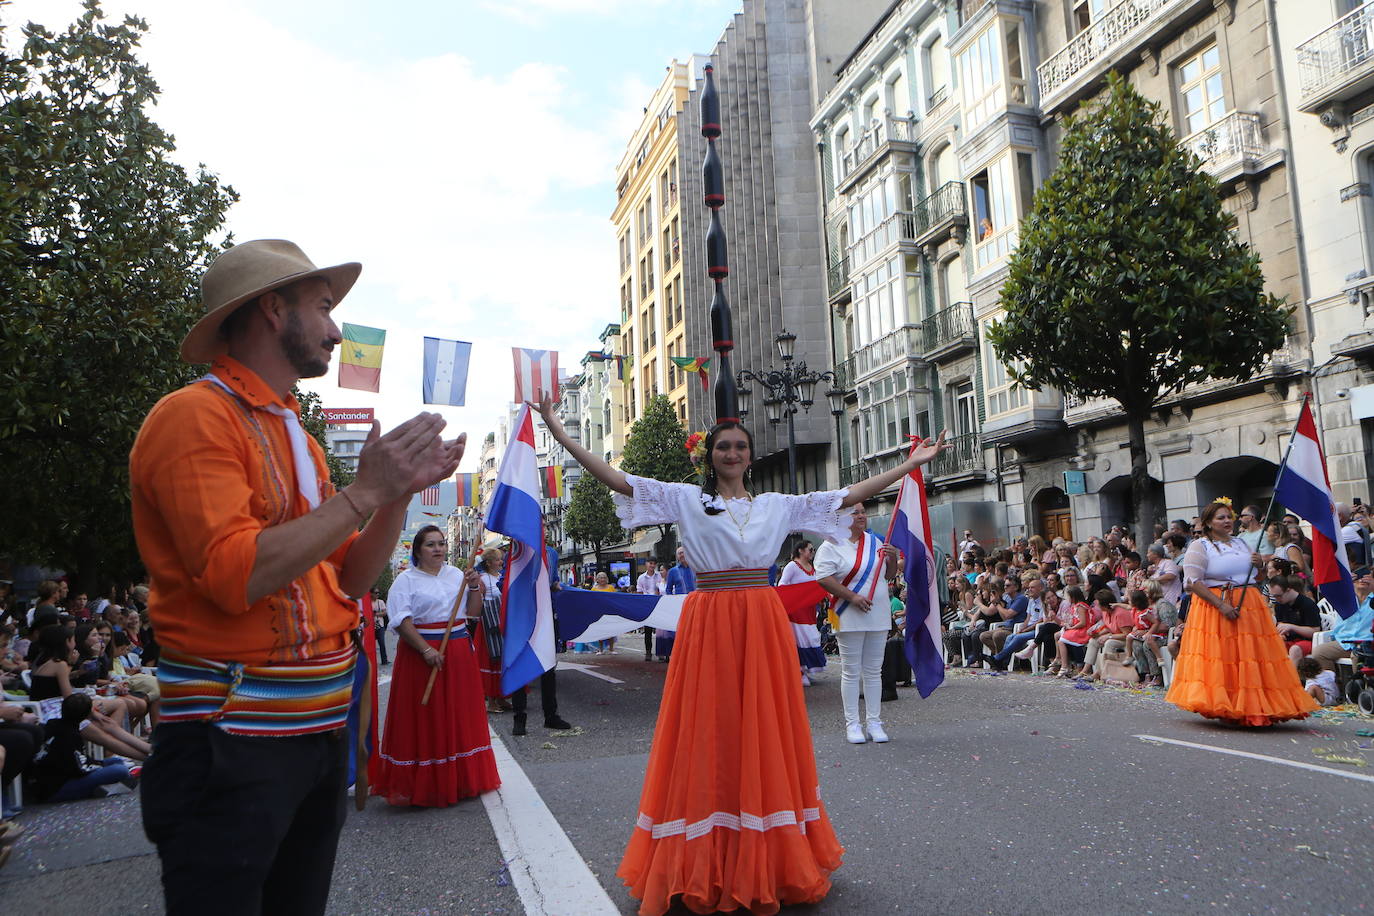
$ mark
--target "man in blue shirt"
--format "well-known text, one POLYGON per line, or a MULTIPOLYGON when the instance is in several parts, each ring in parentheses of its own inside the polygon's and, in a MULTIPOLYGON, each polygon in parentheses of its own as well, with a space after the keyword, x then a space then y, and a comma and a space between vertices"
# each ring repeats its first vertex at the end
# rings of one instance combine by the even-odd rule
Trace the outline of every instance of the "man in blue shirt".
POLYGON ((1327 670, 1336 671, 1338 659, 1351 657, 1350 649, 1358 642, 1367 642, 1374 638, 1370 631, 1374 624, 1374 573, 1366 571, 1353 581, 1359 605, 1355 614, 1338 622, 1330 631, 1333 640, 1315 645, 1310 654, 1327 670))
POLYGON ((1005 643, 1018 624, 1025 622, 1033 607, 1037 610, 1043 612, 1041 597, 1043 582, 1037 577, 1028 576, 1024 582, 1025 592, 1019 594, 1021 583, 1014 578, 1009 578, 1006 582, 1008 603, 1001 611, 1002 620, 980 635, 980 640, 985 648, 985 655, 995 656, 1001 652, 1005 643))
POLYGON ((685 594, 695 589, 695 574, 688 564, 684 547, 678 546, 676 553, 676 565, 668 571, 666 583, 666 594, 685 594))

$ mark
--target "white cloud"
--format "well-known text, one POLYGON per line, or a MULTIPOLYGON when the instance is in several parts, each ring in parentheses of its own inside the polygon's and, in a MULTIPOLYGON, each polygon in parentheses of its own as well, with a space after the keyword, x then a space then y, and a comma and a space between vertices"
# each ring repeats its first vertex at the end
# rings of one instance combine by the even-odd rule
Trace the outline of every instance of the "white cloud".
MULTIPOLYGON (((613 200, 593 212, 558 206, 558 194, 609 182, 625 135, 581 126, 565 113, 571 90, 567 73, 546 64, 528 62, 507 73, 477 72, 471 62, 455 54, 398 62, 342 57, 302 36, 290 34, 232 0, 208 6, 174 0, 106 0, 108 13, 138 12, 151 25, 142 54, 164 91, 152 116, 177 137, 178 155, 189 167, 203 161, 243 196, 228 218, 237 239, 291 237, 319 264, 359 259, 365 265, 361 280, 337 313, 341 320, 388 329, 381 395, 339 390, 329 380, 310 383, 333 406, 376 406, 385 428, 420 411, 421 337, 426 334, 475 341, 466 408, 439 408, 450 421, 450 431, 466 430, 475 442, 495 423, 512 391, 510 345, 559 349, 569 370, 617 311, 615 243, 608 219, 613 200)), ((76 0, 18 0, 5 17, 10 22, 35 19, 55 28, 76 18, 76 0)), ((612 0, 537 0, 547 10, 610 7, 612 0)), ((475 464, 475 448, 463 467, 475 464)))

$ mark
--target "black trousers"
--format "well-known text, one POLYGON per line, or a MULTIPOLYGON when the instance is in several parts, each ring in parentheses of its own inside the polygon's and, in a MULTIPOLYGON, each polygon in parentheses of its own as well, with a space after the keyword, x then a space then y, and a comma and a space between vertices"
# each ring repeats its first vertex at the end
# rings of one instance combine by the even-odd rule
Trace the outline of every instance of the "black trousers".
POLYGON ((655 630, 653 627, 643 626, 644 644, 644 648, 646 656, 650 656, 653 654, 655 634, 655 630))
POLYGON ((374 629, 376 649, 378 657, 379 664, 384 665, 389 664, 386 642, 386 636, 387 632, 386 628, 379 628, 374 629))
POLYGON ((891 695, 899 682, 909 686, 914 675, 905 654, 905 636, 896 636, 888 639, 885 644, 881 676, 882 689, 885 694, 891 695))
MULTIPOLYGON (((539 680, 542 710, 546 720, 555 717, 557 713, 557 702, 556 669, 551 669, 542 674, 539 680)), ((526 689, 519 689, 510 697, 514 714, 526 715, 528 693, 526 689)))
POLYGON ((325 913, 339 835, 345 819, 347 781, 345 730, 294 737, 251 737, 230 735, 206 723, 159 724, 152 739, 153 753, 144 767, 141 784, 144 831, 157 847, 162 865, 162 881, 168 916, 248 916, 255 913, 306 916, 325 913))
POLYGON ((5 751, 5 763, 0 779, 6 784, 24 771, 32 761, 37 751, 45 742, 45 731, 42 725, 16 722, 0 723, 0 745, 5 751))

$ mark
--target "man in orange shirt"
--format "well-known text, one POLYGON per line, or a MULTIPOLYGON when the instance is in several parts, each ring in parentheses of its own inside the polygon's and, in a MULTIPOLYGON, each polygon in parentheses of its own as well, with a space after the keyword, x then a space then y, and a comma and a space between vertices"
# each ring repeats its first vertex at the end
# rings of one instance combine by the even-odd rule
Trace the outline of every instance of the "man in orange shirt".
POLYGON ((335 492, 319 445, 302 429, 292 387, 301 378, 324 376, 341 335, 331 313, 361 272, 356 262, 318 270, 290 241, 250 241, 222 252, 201 280, 205 315, 182 342, 181 355, 189 363, 212 363, 208 376, 163 398, 148 415, 130 454, 134 529, 152 584, 148 607, 162 650, 158 674, 164 710, 142 778, 143 823, 161 858, 168 914, 324 913, 347 790, 344 726, 352 685, 358 612, 355 600, 370 588, 396 545, 410 495, 452 475, 463 452, 465 437, 445 443, 441 416, 423 412, 382 437, 375 425, 361 453, 356 482, 335 492))

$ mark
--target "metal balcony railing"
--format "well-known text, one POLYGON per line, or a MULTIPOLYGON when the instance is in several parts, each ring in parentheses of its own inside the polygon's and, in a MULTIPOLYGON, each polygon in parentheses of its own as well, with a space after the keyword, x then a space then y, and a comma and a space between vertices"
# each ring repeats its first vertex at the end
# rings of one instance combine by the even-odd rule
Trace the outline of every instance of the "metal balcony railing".
POLYGON ((981 435, 976 433, 957 436, 949 441, 950 447, 935 458, 931 466, 931 474, 935 477, 950 476, 984 469, 985 465, 981 435))
POLYGON ((1183 139, 1182 144, 1202 160, 1203 168, 1214 174, 1235 164, 1260 158, 1269 152, 1270 148, 1264 137, 1261 116, 1257 113, 1233 111, 1224 115, 1221 119, 1183 139))
POLYGON ((921 327, 917 325, 906 325, 859 349, 852 360, 853 364, 854 382, 900 360, 921 355, 921 327))
POLYGON ((1362 5, 1298 46, 1298 61, 1301 101, 1304 106, 1314 97, 1321 95, 1374 70, 1374 6, 1362 5))
POLYGON ((898 142, 915 144, 919 130, 915 115, 907 118, 888 116, 875 120, 863 130, 857 141, 842 151, 840 173, 842 181, 868 162, 890 143, 898 142))
POLYGON ((853 392, 856 383, 855 370, 855 358, 851 357, 837 363, 834 368, 836 376, 836 386, 848 392, 853 392))
POLYGON ((863 462, 849 465, 842 466, 839 471, 839 486, 842 488, 850 486, 864 479, 868 476, 863 462))
POLYGON ((1075 83, 1077 76, 1092 67, 1097 61, 1126 51, 1135 39, 1147 31, 1150 24, 1195 0, 1120 0, 1037 68, 1042 108, 1049 111, 1055 101, 1075 83))
POLYGON ((933 236, 956 225, 967 225, 966 203, 963 183, 959 181, 949 181, 937 188, 933 193, 917 202, 914 207, 911 237, 923 243, 928 236, 933 236))
POLYGON ((923 353, 928 359, 931 354, 952 349, 962 344, 968 347, 976 346, 977 336, 977 328, 974 318, 972 305, 968 302, 959 302, 926 318, 922 324, 923 338, 923 353))
POLYGON ((849 259, 846 257, 828 266, 827 273, 827 284, 829 294, 832 298, 847 288, 849 283, 849 259))

